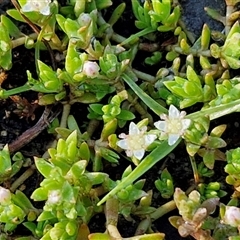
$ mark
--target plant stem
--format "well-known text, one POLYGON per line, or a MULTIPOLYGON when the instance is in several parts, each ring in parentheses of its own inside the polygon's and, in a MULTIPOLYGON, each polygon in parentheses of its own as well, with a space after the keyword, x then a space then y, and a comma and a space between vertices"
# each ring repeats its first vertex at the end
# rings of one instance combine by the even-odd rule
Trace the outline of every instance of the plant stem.
POLYGON ((161 46, 160 44, 156 43, 148 43, 142 42, 144 43, 139 43, 138 47, 139 49, 140 50, 153 53, 153 52, 158 51, 160 50, 161 46))
POLYGON ((185 51, 180 47, 177 45, 170 45, 166 47, 166 50, 169 51, 173 51, 180 54, 187 55, 191 54, 195 57, 199 57, 201 56, 208 57, 212 57, 210 50, 205 50, 193 49, 189 49, 189 51, 185 51))
MULTIPOLYGON (((70 113, 71 107, 72 106, 68 103, 64 104, 63 105, 63 109, 61 118, 60 125, 59 127, 64 128, 68 127, 67 126, 67 120, 70 113)), ((58 137, 60 137, 59 135, 58 137)))
POLYGON ((183 31, 186 35, 189 40, 193 45, 196 40, 196 38, 192 32, 188 31, 186 26, 184 22, 180 19, 179 21, 178 19, 178 23, 180 27, 181 27, 183 31))
POLYGON ((197 168, 197 164, 196 163, 195 158, 189 155, 190 160, 193 171, 195 183, 196 184, 200 183, 199 182, 199 176, 197 168))
POLYGON ((106 224, 107 225, 111 224, 112 225, 117 226, 118 220, 118 215, 119 207, 118 209, 119 204, 117 199, 115 198, 109 198, 106 202, 105 208, 106 224))
POLYGON ((151 218, 148 216, 139 223, 134 235, 141 235, 145 233, 146 233, 147 229, 151 226, 151 218))
POLYGON ((118 210, 119 212, 118 204, 118 200, 115 198, 111 198, 107 200, 105 207, 106 225, 106 227, 110 236, 111 236, 111 239, 122 239, 122 238, 117 228, 118 218, 118 210))
POLYGON ((10 188, 11 193, 12 192, 16 192, 14 191, 26 180, 35 172, 36 168, 34 164, 32 164, 22 175, 13 182, 10 188))
POLYGON ((137 77, 148 82, 155 82, 156 80, 156 78, 155 77, 151 75, 140 71, 136 69, 133 69, 133 71, 136 75, 137 77))
POLYGON ((172 200, 168 202, 156 209, 156 211, 155 211, 151 214, 150 215, 150 219, 151 217, 152 221, 154 221, 171 211, 175 209, 176 209, 176 205, 174 200, 172 200))
POLYGON ((99 120, 93 119, 91 119, 89 123, 86 131, 88 134, 89 138, 91 138, 91 137, 95 131, 96 129, 99 125, 99 120))
POLYGON ((225 26, 225 35, 227 36, 231 28, 232 24, 231 20, 230 22, 229 19, 234 10, 234 5, 238 2, 236 1, 227 0, 225 1, 227 6, 226 7, 226 11, 225 26))
POLYGON ((92 169, 93 167, 93 172, 97 172, 101 171, 103 167, 102 162, 102 157, 99 151, 100 150, 95 149, 95 155, 93 161, 93 165, 92 169))
POLYGON ((116 33, 113 33, 111 37, 112 40, 118 43, 120 43, 126 40, 126 38, 116 33))
MULTIPOLYGON (((59 127, 62 128, 66 128, 67 126, 67 120, 70 113, 71 107, 72 106, 68 103, 64 103, 66 104, 63 104, 63 109, 61 118, 59 127)), ((49 148, 55 148, 57 146, 57 142, 58 140, 61 136, 59 133, 50 145, 49 148)), ((42 157, 46 159, 49 158, 49 154, 47 150, 43 155, 42 157)))
POLYGON ((24 85, 19 87, 18 87, 8 90, 3 90, 5 89, 0 90, 0 100, 1 98, 4 99, 10 97, 8 96, 16 95, 20 93, 25 92, 31 90, 31 87, 27 84, 24 85))
POLYGON ((11 41, 12 46, 12 50, 13 49, 24 44, 25 44, 26 38, 28 37, 34 39, 32 40, 36 40, 38 36, 38 35, 37 33, 33 33, 27 36, 24 36, 17 39, 11 41))

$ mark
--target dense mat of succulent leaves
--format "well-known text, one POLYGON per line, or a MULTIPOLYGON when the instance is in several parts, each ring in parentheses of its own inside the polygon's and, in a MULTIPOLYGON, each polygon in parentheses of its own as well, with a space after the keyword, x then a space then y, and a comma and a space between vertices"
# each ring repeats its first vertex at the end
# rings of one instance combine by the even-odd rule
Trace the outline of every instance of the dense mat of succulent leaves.
POLYGON ((226 16, 221 16, 214 9, 205 8, 209 15, 223 23, 225 27, 222 32, 217 32, 204 25, 199 39, 194 39, 190 32, 186 31, 181 20, 181 7, 177 0, 132 0, 132 10, 138 32, 126 38, 114 31, 114 25, 119 21, 126 7, 125 3, 121 3, 113 10, 111 0, 71 0, 64 6, 57 1, 11 0, 15 8, 7 10, 7 15, 1 15, 0 28, 0 66, 3 72, 12 70, 12 50, 21 45, 35 49, 36 75, 28 70, 26 82, 23 86, 0 90, 0 98, 4 99, 31 90, 39 93, 38 104, 43 106, 54 105, 63 105, 62 117, 59 124, 56 119, 49 128, 55 131, 56 139, 42 158, 35 157, 33 164, 19 152, 11 154, 7 144, 0 153, 0 205, 1 239, 8 239, 8 235, 13 234, 18 225, 22 225, 29 230, 29 236, 18 237, 19 240, 36 239, 49 240, 64 239, 122 239, 117 227, 119 213, 129 220, 130 215, 137 215, 142 219, 136 231, 136 235, 125 239, 164 239, 164 233, 154 233, 151 228, 151 223, 177 207, 179 215, 168 218, 182 237, 191 236, 196 239, 240 239, 240 209, 238 205, 240 178, 240 148, 235 148, 224 153, 220 149, 226 147, 226 142, 221 137, 227 126, 222 124, 209 131, 210 121, 233 112, 240 112, 240 102, 239 77, 233 75, 235 70, 240 68, 240 28, 238 20, 240 13, 234 7, 239 0, 226 0, 226 16), (192 166, 195 183, 185 192, 179 188, 175 188, 171 173, 164 169, 154 184, 164 198, 170 200, 158 208, 151 207, 152 191, 146 192, 142 191, 145 180, 139 178, 154 165, 174 150, 181 141, 184 141, 192 166), (23 175, 13 183, 9 189, 3 184, 18 173, 22 166, 36 167, 43 177, 41 184, 30 196, 31 200, 44 202, 43 209, 37 209, 23 192, 16 190, 22 182, 23 175), (226 195, 219 182, 209 182, 208 178, 214 175, 215 160, 225 160, 226 184, 234 186, 230 201, 223 203, 220 198, 226 195), (135 168, 128 167, 122 174, 121 180, 115 181, 104 172, 105 163, 118 164, 120 157, 132 162, 135 168), (79 126, 73 116, 69 115, 71 107, 76 103, 88 104, 88 126, 79 126), (150 52, 144 63, 150 66, 159 66, 159 70, 152 75, 133 68, 138 50, 150 52), (106 231, 102 233, 90 233, 88 223, 95 214, 104 212, 106 218, 106 231), (28 35, 22 33, 13 22, 26 22, 34 32, 28 35), (51 67, 39 59, 42 51, 48 51, 52 57, 51 67), (167 32, 173 40, 166 44, 159 43, 158 36, 167 32), (196 103, 202 106, 200 110, 187 115, 184 109, 189 107, 190 111, 196 103), (98 139, 92 137, 99 122, 103 125, 98 139), (111 8, 111 16, 106 19, 106 13, 111 8), (198 165, 195 160, 196 155, 202 160, 198 165), (129 125, 128 134, 124 132, 129 125), (165 68, 160 64, 165 61, 165 68))

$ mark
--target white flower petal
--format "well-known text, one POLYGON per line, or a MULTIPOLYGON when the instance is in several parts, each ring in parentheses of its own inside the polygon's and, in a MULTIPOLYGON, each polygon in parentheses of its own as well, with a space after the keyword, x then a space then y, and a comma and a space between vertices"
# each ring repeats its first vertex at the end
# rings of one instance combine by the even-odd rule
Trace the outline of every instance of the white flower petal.
POLYGON ((160 114, 160 118, 163 120, 164 120, 168 119, 168 115, 164 114, 160 114))
POLYGON ((128 150, 127 149, 126 154, 128 157, 132 157, 133 155, 133 151, 132 150, 128 150))
POLYGON ((187 113, 185 111, 181 111, 180 114, 180 118, 184 119, 183 118, 186 116, 187 113))
POLYGON ((142 149, 140 150, 135 150, 134 149, 133 154, 137 159, 141 160, 143 158, 145 151, 146 150, 142 149))
POLYGON ((154 142, 154 140, 158 137, 156 135, 152 134, 148 134, 144 136, 145 140, 145 145, 148 146, 152 143, 154 142))
POLYGON ((135 123, 131 122, 129 126, 129 135, 136 135, 140 133, 140 131, 138 127, 135 123))
POLYGON ((40 10, 40 13, 47 16, 50 15, 50 7, 48 6, 46 6, 40 10))
POLYGON ((50 6, 51 0, 42 0, 38 1, 34 0, 27 0, 27 3, 23 6, 22 7, 22 11, 25 12, 30 12, 34 11, 39 12, 44 15, 50 15, 50 6))
POLYGON ((178 134, 169 134, 168 143, 170 146, 174 145, 179 138, 181 136, 178 134))
POLYGON ((25 12, 27 12, 34 11, 34 10, 31 4, 29 3, 25 4, 22 8, 22 11, 25 12))
POLYGON ((120 140, 116 143, 117 145, 118 146, 123 149, 128 149, 129 148, 128 143, 129 142, 125 139, 121 140, 120 140))
POLYGON ((119 138, 126 138, 128 136, 124 133, 121 133, 119 136, 119 138))
POLYGON ((141 133, 145 133, 147 130, 147 126, 143 126, 143 127, 140 128, 142 129, 139 129, 141 133))
POLYGON ((182 129, 183 131, 187 129, 188 129, 191 124, 191 120, 189 119, 185 119, 181 120, 182 122, 182 129))
POLYGON ((162 131, 166 131, 167 127, 167 125, 166 121, 158 121, 154 123, 154 126, 158 129, 162 131))
POLYGON ((180 118, 180 112, 174 105, 170 105, 169 110, 169 119, 178 118, 180 118))

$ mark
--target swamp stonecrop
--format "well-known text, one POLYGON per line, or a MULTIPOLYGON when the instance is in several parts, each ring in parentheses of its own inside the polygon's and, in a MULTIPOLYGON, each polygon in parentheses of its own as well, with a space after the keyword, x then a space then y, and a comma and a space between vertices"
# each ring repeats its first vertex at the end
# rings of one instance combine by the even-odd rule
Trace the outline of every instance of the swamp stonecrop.
MULTIPOLYGON (((0 189, 2 195, 1 212, 1 222, 5 224, 5 231, 11 230, 27 216, 28 222, 23 223, 36 238, 48 239, 78 239, 85 230, 85 238, 88 239, 89 231, 86 227, 93 214, 104 211, 101 205, 104 201, 118 203, 109 211, 114 210, 116 221, 119 212, 128 218, 132 214, 140 215, 145 220, 144 231, 151 228, 151 220, 149 215, 154 209, 150 207, 151 201, 150 193, 145 203, 148 208, 141 208, 147 193, 142 192, 143 181, 134 182, 149 169, 168 154, 184 139, 193 169, 196 184, 199 180, 194 157, 198 154, 209 171, 201 167, 202 173, 201 177, 206 177, 212 174, 216 158, 221 154, 218 148, 225 147, 227 143, 220 137, 227 126, 223 125, 215 127, 208 136, 210 121, 233 112, 238 112, 240 107, 238 78, 231 79, 231 69, 239 69, 239 22, 229 25, 231 19, 226 15, 226 36, 211 45, 211 30, 205 24, 200 38, 196 41, 180 22, 180 6, 177 1, 165 0, 146 0, 143 5, 137 0, 132 0, 132 7, 136 20, 135 25, 140 31, 126 39, 115 32, 113 26, 121 17, 126 5, 122 3, 112 13, 107 22, 104 18, 105 14, 101 10, 113 4, 111 0, 95 0, 69 1, 64 7, 56 1, 45 0, 40 2, 33 0, 19 0, 19 6, 14 2, 16 9, 8 10, 8 14, 18 21, 26 22, 36 31, 35 35, 25 36, 9 18, 1 15, 0 32, 0 66, 7 71, 12 67, 11 50, 15 47, 25 43, 27 48, 35 47, 37 80, 28 71, 28 81, 24 86, 7 90, 1 89, 1 98, 31 90, 44 94, 45 100, 40 102, 44 105, 53 104, 61 102, 65 107, 77 103, 94 103, 89 108, 89 123, 102 121, 102 129, 95 134, 100 136, 98 140, 91 140, 94 131, 89 126, 83 135, 76 123, 71 129, 61 128, 63 135, 58 141, 57 146, 49 149, 50 159, 34 158, 37 169, 44 177, 40 187, 33 192, 32 197, 35 201, 46 201, 41 213, 26 211, 32 208, 21 193, 12 194, 9 200, 9 190, 0 189), (168 62, 154 77, 132 67, 138 52, 145 43, 145 39, 153 48, 149 64, 160 63, 161 57, 166 55, 167 61, 173 61, 171 66, 168 62), (132 171, 129 167, 123 173, 120 181, 114 182, 104 173, 98 170, 104 170, 103 158, 109 162, 117 164, 120 157, 119 146, 126 151, 127 156, 138 166, 132 171), (131 122, 129 126, 129 134, 121 134, 122 139, 117 139, 116 132, 122 132, 121 128, 135 117, 131 109, 136 110, 136 117, 145 119, 137 124, 131 122), (156 42, 159 32, 172 32, 175 37, 165 46, 156 42), (38 59, 42 49, 48 49, 52 58, 52 68, 38 59), (202 102, 203 109, 187 115, 177 110, 195 105, 202 102), (62 69, 56 69, 53 50, 62 53, 61 65, 62 69), (13 225, 6 217, 6 211, 13 218, 13 214, 20 213, 13 225), (149 109, 162 119, 154 124, 149 109), (55 29, 63 31, 60 40, 55 32, 55 29), (135 208, 134 201, 141 198, 139 206, 135 208), (88 163, 93 165, 94 172, 89 172, 88 163), (167 95, 166 99, 159 94, 162 90, 167 95), (99 202, 99 196, 109 191, 99 202), (138 79, 142 80, 143 84, 135 84, 138 79), (32 222, 38 214, 37 224, 32 222), (9 205, 16 211, 8 211, 9 205), (164 107, 170 105, 169 111, 164 107), (27 205, 20 204, 24 200, 27 205)), ((182 236, 191 235, 197 239, 208 236, 211 240, 210 231, 202 228, 204 222, 217 205, 218 199, 211 197, 220 196, 220 185, 215 183, 199 186, 199 192, 193 191, 188 195, 176 188, 174 199, 181 215, 177 226, 182 236), (201 203, 203 197, 211 199, 201 203)), ((238 154, 230 152, 227 157, 229 162, 224 169, 229 174, 226 181, 235 187, 234 197, 239 196, 239 177, 238 154)), ((10 156, 5 147, 1 153, 0 177, 3 182, 17 172, 19 165, 12 164, 10 156)), ((239 210, 228 206, 222 214, 222 222, 216 217, 217 224, 237 226, 239 220, 239 210)), ((172 196, 174 186, 171 175, 164 171, 158 184, 159 189, 170 190, 163 192, 166 197, 172 196)), ((233 2, 225 1, 231 8, 231 17, 234 22, 239 16, 237 12, 232 16, 233 2)), ((109 237, 111 230, 109 222, 107 222, 108 233, 103 235, 109 237)), ((65 125, 67 117, 63 115, 62 119, 65 125)), ((85 129, 85 122, 80 127, 85 129)), ((222 153, 221 158, 226 158, 222 153)))
POLYGON ((168 143, 170 146, 176 143, 177 140, 184 135, 184 132, 190 127, 191 121, 190 119, 184 119, 186 115, 185 111, 180 112, 175 106, 171 105, 170 104, 169 111, 169 115, 163 114, 160 115, 160 118, 165 121, 158 121, 154 123, 155 127, 162 132, 161 133, 160 139, 168 139, 168 143))
POLYGON ((128 157, 134 157, 140 160, 143 158, 146 149, 157 137, 156 135, 147 133, 147 127, 145 126, 141 128, 138 127, 135 123, 131 122, 129 126, 129 135, 127 135, 123 133, 118 136, 123 139, 121 141, 120 139, 117 143, 118 146, 125 150, 128 157))

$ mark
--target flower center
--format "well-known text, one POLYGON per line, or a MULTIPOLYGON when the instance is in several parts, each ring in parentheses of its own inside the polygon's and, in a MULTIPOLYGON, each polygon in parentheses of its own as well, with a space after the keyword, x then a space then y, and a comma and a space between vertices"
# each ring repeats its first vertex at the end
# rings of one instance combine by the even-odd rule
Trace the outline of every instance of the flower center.
POLYGON ((182 131, 182 122, 178 119, 169 119, 171 120, 167 120, 167 129, 166 129, 168 133, 176 134, 180 134, 182 131))
POLYGON ((141 133, 141 135, 136 135, 132 136, 132 135, 128 137, 128 145, 131 150, 137 150, 144 149, 145 147, 145 142, 144 137, 141 133))

